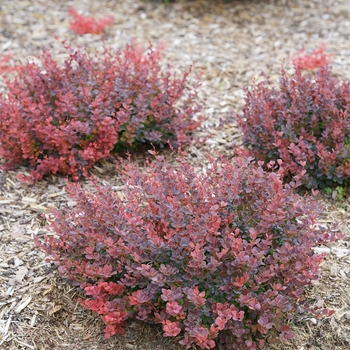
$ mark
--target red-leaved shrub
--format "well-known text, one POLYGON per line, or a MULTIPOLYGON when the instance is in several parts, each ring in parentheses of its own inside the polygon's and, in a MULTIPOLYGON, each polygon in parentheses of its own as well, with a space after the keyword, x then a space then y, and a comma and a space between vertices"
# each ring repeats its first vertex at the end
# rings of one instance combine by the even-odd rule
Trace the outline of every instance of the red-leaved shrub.
POLYGON ((197 172, 187 163, 180 160, 176 171, 159 157, 156 162, 148 163, 144 173, 131 164, 124 164, 125 199, 121 200, 111 188, 95 186, 96 193, 87 193, 77 184, 70 184, 68 188, 71 198, 77 203, 74 209, 55 210, 49 218, 49 228, 55 235, 46 236, 43 241, 36 240, 37 244, 48 254, 59 267, 60 273, 78 283, 85 292, 87 298, 81 304, 101 315, 106 327, 106 337, 123 333, 127 320, 133 318, 162 325, 165 337, 181 335, 180 343, 188 348, 194 343, 203 349, 213 348, 216 343, 226 344, 226 349, 251 350, 264 345, 263 336, 274 327, 285 340, 294 337, 287 323, 292 318, 296 308, 303 300, 303 288, 317 278, 323 256, 314 254, 312 248, 319 243, 333 240, 335 235, 317 228, 315 222, 319 205, 312 200, 300 197, 292 192, 299 183, 283 185, 279 173, 267 172, 248 160, 238 157, 233 165, 222 159, 218 162, 210 160, 210 167, 197 172))
POLYGON ((283 69, 278 90, 267 80, 256 85, 251 89, 246 89, 246 101, 242 115, 238 116, 238 122, 244 134, 243 139, 245 145, 249 147, 248 154, 258 159, 266 162, 279 159, 283 160, 286 179, 300 173, 305 167, 306 171, 302 181, 308 188, 325 187, 331 187, 337 184, 346 185, 350 178, 350 83, 345 81, 341 82, 332 77, 330 66, 319 70, 314 77, 304 74, 297 67, 294 77, 289 77, 283 69))
POLYGON ((68 174, 76 180, 81 173, 85 173, 98 160, 108 157, 112 151, 124 150, 146 142, 156 145, 170 144, 175 147, 189 143, 192 132, 201 124, 202 118, 195 119, 195 114, 201 109, 196 101, 196 86, 189 88, 187 79, 190 69, 179 78, 174 77, 171 71, 162 71, 160 65, 161 56, 159 50, 151 47, 145 53, 138 45, 132 44, 117 52, 107 48, 93 56, 80 49, 67 48, 69 55, 62 66, 55 61, 49 52, 44 51, 40 58, 42 66, 37 63, 23 64, 17 67, 14 79, 7 81, 8 92, 0 96, 0 154, 6 161, 2 168, 8 169, 20 165, 28 165, 31 172, 31 178, 35 180, 50 172, 68 174))
POLYGON ((310 54, 306 54, 304 49, 299 51, 290 58, 294 66, 300 69, 308 70, 317 69, 325 66, 329 64, 333 55, 334 54, 326 54, 325 52, 326 46, 323 42, 321 45, 310 54))
POLYGON ((2 75, 6 75, 6 73, 8 73, 13 72, 16 68, 15 66, 11 65, 11 63, 10 62, 13 56, 11 53, 7 53, 9 54, 2 55, 0 58, 0 74, 2 75))
POLYGON ((80 35, 89 34, 100 34, 104 31, 107 26, 111 26, 114 21, 114 17, 111 15, 107 17, 98 19, 94 17, 90 16, 84 16, 80 14, 75 8, 71 7, 68 9, 69 15, 74 19, 70 23, 70 29, 76 33, 80 35))

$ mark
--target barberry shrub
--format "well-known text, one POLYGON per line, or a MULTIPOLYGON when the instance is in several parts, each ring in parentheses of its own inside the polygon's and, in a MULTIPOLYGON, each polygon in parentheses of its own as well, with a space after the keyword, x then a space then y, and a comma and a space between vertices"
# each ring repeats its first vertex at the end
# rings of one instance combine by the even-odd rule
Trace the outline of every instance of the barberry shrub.
POLYGON ((187 81, 190 69, 184 73, 182 77, 175 77, 170 70, 161 70, 161 51, 150 46, 146 53, 138 44, 134 43, 117 52, 105 47, 104 52, 91 55, 81 49, 73 49, 66 45, 69 55, 62 66, 45 50, 40 58, 41 63, 30 63, 19 65, 16 69, 17 75, 11 80, 7 80, 7 93, 0 96, 0 156, 6 160, 2 168, 11 169, 18 165, 25 165, 29 166, 31 176, 26 180, 38 180, 48 173, 59 173, 71 175, 75 180, 98 161, 109 156, 111 152, 129 149, 141 144, 148 143, 161 146, 168 143, 175 147, 184 145, 190 141, 191 135, 201 123, 201 117, 196 118, 201 106, 197 103, 196 93, 197 81, 190 87, 187 81))
POLYGON ((70 29, 76 33, 80 35, 89 34, 96 34, 94 35, 102 34, 106 28, 106 27, 111 26, 114 22, 114 17, 111 15, 107 17, 98 19, 92 16, 84 16, 79 13, 74 7, 69 7, 68 11, 70 16, 74 19, 70 23, 70 29))
POLYGON ((315 255, 312 249, 315 245, 335 239, 331 232, 315 227, 319 205, 311 199, 300 197, 293 192, 299 180, 283 185, 279 172, 265 172, 261 166, 243 158, 237 158, 234 164, 222 159, 218 162, 211 160, 208 168, 197 171, 181 159, 176 171, 158 157, 157 161, 148 163, 144 172, 130 163, 124 163, 125 198, 121 199, 109 187, 99 187, 95 182, 95 193, 87 193, 77 184, 68 184, 69 193, 77 205, 72 209, 55 210, 49 218, 48 228, 55 233, 35 241, 56 263, 61 274, 79 283, 87 297, 80 303, 102 316, 107 337, 123 333, 127 320, 132 318, 162 325, 165 336, 181 336, 180 343, 188 348, 194 343, 203 349, 213 348, 218 343, 225 344, 227 349, 252 350, 264 345, 263 336, 273 327, 284 340, 294 337, 287 324, 303 299, 303 288, 317 278, 323 255, 315 255))
POLYGON ((274 88, 268 79, 256 85, 251 89, 246 89, 245 105, 242 114, 238 116, 238 122, 243 132, 243 144, 249 149, 247 153, 252 156, 267 163, 272 160, 283 159, 284 175, 287 179, 306 170, 302 180, 303 184, 310 188, 323 187, 345 186, 349 183, 350 175, 350 118, 348 113, 350 106, 350 83, 345 81, 341 82, 332 77, 331 67, 323 67, 313 76, 302 73, 299 68, 295 68, 295 75, 290 78, 283 69, 278 89, 274 88))
POLYGON ((325 53, 326 46, 323 42, 321 45, 310 54, 305 53, 304 49, 300 50, 290 58, 294 66, 304 70, 311 70, 320 68, 330 64, 333 53, 328 53, 330 54, 325 53))

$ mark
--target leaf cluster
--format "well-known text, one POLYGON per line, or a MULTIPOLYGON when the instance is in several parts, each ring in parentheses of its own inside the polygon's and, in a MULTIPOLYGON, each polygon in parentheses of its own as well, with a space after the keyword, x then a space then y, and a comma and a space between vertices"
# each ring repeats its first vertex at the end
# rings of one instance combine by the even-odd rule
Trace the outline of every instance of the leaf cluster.
POLYGON ((80 35, 89 34, 93 34, 97 35, 103 33, 106 27, 111 26, 114 22, 114 17, 111 15, 107 17, 103 18, 96 18, 92 16, 84 16, 79 13, 73 6, 68 9, 69 15, 74 19, 70 23, 70 29, 76 33, 80 35))
POLYGON ((282 159, 285 173, 285 178, 289 180, 292 176, 304 173, 302 181, 309 188, 342 186, 349 184, 350 172, 350 119, 349 115, 350 101, 350 83, 345 81, 341 82, 332 77, 330 66, 319 69, 315 77, 302 73, 298 67, 293 77, 289 77, 286 72, 282 70, 279 89, 275 89, 268 80, 262 82, 246 90, 246 102, 242 114, 238 116, 238 122, 244 134, 244 144, 249 149, 247 153, 252 156, 267 163, 272 160, 282 159))
POLYGON ((328 54, 325 54, 326 46, 323 42, 319 47, 309 54, 305 53, 304 49, 300 50, 290 58, 294 66, 304 70, 308 70, 317 69, 325 66, 329 64, 333 55, 332 53, 328 54))

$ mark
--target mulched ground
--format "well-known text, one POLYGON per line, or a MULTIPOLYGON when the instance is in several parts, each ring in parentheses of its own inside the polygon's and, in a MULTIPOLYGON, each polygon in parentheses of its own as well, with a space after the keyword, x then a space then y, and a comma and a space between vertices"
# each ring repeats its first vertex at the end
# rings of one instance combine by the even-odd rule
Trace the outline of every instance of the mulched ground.
MULTIPOLYGON (((209 119, 208 124, 217 124, 231 110, 237 113, 243 105, 244 87, 251 85, 254 79, 260 79, 261 69, 274 81, 278 81, 278 74, 283 62, 290 68, 289 56, 304 47, 309 53, 323 43, 333 55, 334 76, 350 79, 350 45, 350 0, 299 0, 193 1, 179 1, 168 3, 145 0, 77 0, 73 1, 65 0, 0 0, 0 56, 11 52, 15 60, 25 60, 39 54, 42 47, 49 48, 57 59, 64 59, 65 51, 55 35, 61 40, 66 39, 72 46, 79 45, 93 50, 102 46, 103 41, 117 50, 135 38, 144 45, 166 43, 164 66, 171 66, 179 73, 193 63, 193 77, 198 73, 202 74, 201 98, 206 100, 205 114, 209 119), (69 30, 67 8, 73 6, 87 15, 105 16, 113 14, 116 21, 103 37, 90 35, 78 36, 69 30)), ((64 179, 57 176, 50 176, 32 186, 17 182, 16 172, 0 172, 0 349, 97 349, 182 350, 176 339, 163 338, 161 329, 136 322, 130 323, 125 335, 107 340, 103 338, 103 324, 97 316, 80 307, 77 301, 80 291, 58 275, 54 266, 45 261, 45 256, 34 247, 32 235, 45 232, 45 220, 42 215, 49 212, 50 208, 75 205, 67 196, 64 179)), ((323 225, 338 221, 345 236, 342 240, 326 247, 327 256, 322 266, 322 277, 305 291, 311 303, 336 310, 332 317, 317 321, 308 315, 298 315, 292 327, 297 336, 289 343, 281 344, 273 333, 268 335, 266 349, 289 349, 337 350, 350 349, 350 243, 350 204, 346 201, 333 200, 331 196, 323 195, 324 213, 320 221, 323 225)), ((205 153, 232 155, 232 144, 238 142, 240 135, 233 123, 220 128, 213 128, 204 145, 197 144, 190 146, 187 157, 196 166, 206 162, 205 153)), ((120 183, 113 159, 98 164, 92 171, 103 183, 112 185, 120 192, 120 183)), ((90 188, 89 182, 83 180, 83 187, 90 188)), ((141 162, 142 155, 137 155, 135 160, 141 162)), ((4 89, 4 83, 0 81, 0 88, 4 89)), ((23 167, 17 172, 26 172, 23 167)))

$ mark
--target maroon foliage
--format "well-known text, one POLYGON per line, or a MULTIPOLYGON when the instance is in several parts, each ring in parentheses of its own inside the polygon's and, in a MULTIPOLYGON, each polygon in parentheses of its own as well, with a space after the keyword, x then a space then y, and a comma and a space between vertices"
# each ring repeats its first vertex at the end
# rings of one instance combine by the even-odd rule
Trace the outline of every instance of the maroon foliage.
POLYGON ((286 179, 307 169, 302 181, 308 188, 322 187, 348 183, 350 176, 350 84, 345 81, 341 83, 332 77, 330 68, 326 67, 319 70, 314 77, 303 74, 297 67, 295 76, 291 78, 282 70, 279 91, 272 87, 270 81, 265 81, 258 84, 251 90, 246 90, 246 102, 242 115, 238 117, 239 124, 244 134, 244 142, 249 148, 249 154, 260 160, 267 162, 271 160, 283 159, 286 179))
POLYGON ((74 209, 55 210, 48 226, 57 236, 48 236, 38 244, 57 264, 61 273, 81 285, 87 296, 82 304, 101 315, 106 325, 106 337, 122 333, 127 319, 135 318, 146 322, 162 324, 165 336, 182 336, 180 343, 189 348, 194 343, 203 349, 213 348, 216 341, 225 344, 227 349, 255 349, 263 344, 262 336, 272 328, 276 329, 284 340, 294 336, 285 321, 291 319, 296 307, 303 299, 303 287, 318 277, 319 265, 324 257, 313 253, 312 246, 334 239, 334 235, 316 228, 315 221, 319 207, 312 199, 302 198, 293 193, 297 183, 283 185, 279 173, 267 173, 261 167, 239 157, 233 165, 222 159, 218 162, 211 161, 209 168, 197 172, 188 164, 181 160, 178 169, 174 170, 159 157, 154 163, 148 163, 145 173, 132 164, 123 164, 126 199, 122 200, 109 188, 96 186, 96 193, 87 193, 77 184, 69 184, 70 196, 78 203, 74 209))
POLYGON ((107 48, 93 56, 80 49, 73 49, 67 46, 69 56, 61 67, 48 52, 44 51, 40 58, 41 64, 29 63, 18 66, 16 70, 18 74, 13 79, 7 81, 8 93, 0 96, 0 156, 5 158, 4 168, 8 169, 20 165, 28 165, 33 179, 40 179, 47 173, 60 173, 72 175, 74 180, 84 173, 98 160, 108 157, 112 151, 124 150, 146 142, 161 145, 169 142, 175 147, 189 142, 191 133, 201 124, 201 118, 195 121, 194 116, 200 109, 196 101, 196 91, 188 89, 187 84, 188 71, 180 78, 175 78, 170 71, 162 71, 160 64, 161 56, 159 50, 151 47, 145 53, 138 45, 132 44, 117 52, 107 48))

